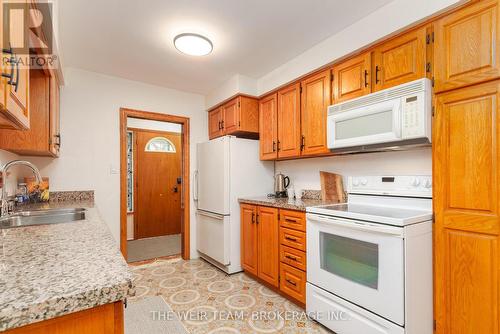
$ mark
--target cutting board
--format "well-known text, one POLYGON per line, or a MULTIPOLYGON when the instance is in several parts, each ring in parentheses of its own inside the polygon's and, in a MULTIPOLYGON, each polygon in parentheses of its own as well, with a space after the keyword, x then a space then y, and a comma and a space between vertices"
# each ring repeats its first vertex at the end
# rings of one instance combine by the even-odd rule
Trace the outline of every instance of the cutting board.
POLYGON ((325 200, 342 203, 346 201, 346 196, 344 190, 343 183, 343 179, 341 175, 333 173, 328 172, 320 171, 321 191, 322 199, 325 200))

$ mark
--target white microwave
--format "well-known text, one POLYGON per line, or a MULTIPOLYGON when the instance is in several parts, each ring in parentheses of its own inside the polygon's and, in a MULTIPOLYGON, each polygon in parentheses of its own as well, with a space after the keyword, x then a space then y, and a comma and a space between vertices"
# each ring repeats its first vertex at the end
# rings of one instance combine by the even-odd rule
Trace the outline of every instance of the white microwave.
POLYGON ((431 143, 432 94, 431 80, 424 78, 337 104, 328 107, 327 126, 327 138, 328 148, 334 152, 343 153, 397 149, 402 149, 408 146, 414 146, 427 145, 431 143))

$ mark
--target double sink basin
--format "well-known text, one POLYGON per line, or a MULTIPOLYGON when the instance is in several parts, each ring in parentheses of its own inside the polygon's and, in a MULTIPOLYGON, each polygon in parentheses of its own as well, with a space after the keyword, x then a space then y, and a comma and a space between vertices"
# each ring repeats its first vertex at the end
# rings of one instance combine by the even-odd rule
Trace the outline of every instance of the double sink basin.
POLYGON ((5 217, 0 218, 0 229, 5 229, 19 227, 38 225, 54 224, 72 222, 85 219, 86 208, 69 208, 67 209, 50 209, 42 210, 22 211, 13 213, 5 217))

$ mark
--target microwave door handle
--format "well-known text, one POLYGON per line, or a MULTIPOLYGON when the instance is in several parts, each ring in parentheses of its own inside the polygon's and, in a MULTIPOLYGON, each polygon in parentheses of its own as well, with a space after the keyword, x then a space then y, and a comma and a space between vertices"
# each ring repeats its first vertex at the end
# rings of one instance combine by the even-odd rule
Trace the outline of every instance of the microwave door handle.
POLYGON ((383 225, 381 224, 374 224, 364 223, 356 221, 349 221, 331 217, 325 217, 313 214, 309 214, 307 218, 311 221, 323 224, 329 226, 334 226, 361 231, 372 233, 382 234, 396 236, 403 236, 403 232, 401 228, 383 225))
POLYGON ((395 103, 393 107, 393 117, 394 115, 393 126, 395 135, 400 139, 402 139, 402 121, 403 121, 401 116, 402 114, 402 100, 398 99, 395 103))

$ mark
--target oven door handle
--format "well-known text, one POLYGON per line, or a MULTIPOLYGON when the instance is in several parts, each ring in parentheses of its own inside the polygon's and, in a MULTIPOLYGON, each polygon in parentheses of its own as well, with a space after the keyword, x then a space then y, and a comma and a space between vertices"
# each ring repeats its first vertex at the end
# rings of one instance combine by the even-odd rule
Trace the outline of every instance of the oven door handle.
POLYGON ((308 220, 314 222, 329 226, 334 226, 361 231, 380 234, 403 237, 403 229, 399 227, 390 226, 386 225, 364 222, 349 220, 344 220, 332 217, 328 217, 320 215, 310 213, 306 215, 308 220))

